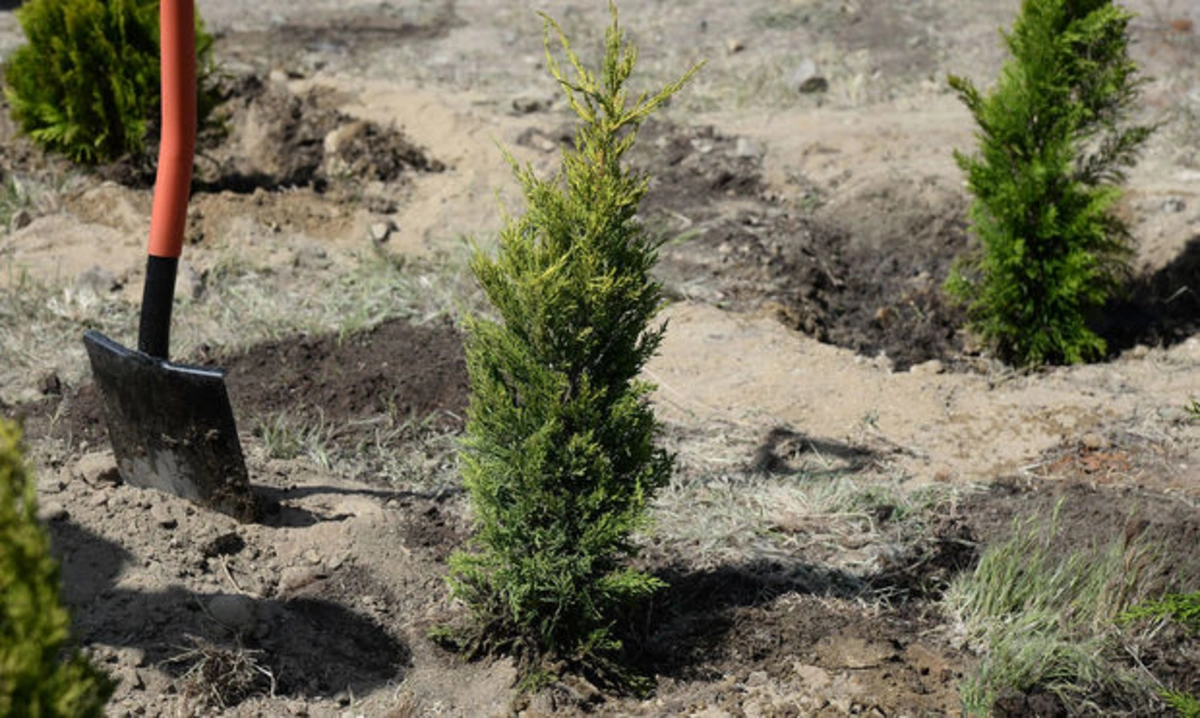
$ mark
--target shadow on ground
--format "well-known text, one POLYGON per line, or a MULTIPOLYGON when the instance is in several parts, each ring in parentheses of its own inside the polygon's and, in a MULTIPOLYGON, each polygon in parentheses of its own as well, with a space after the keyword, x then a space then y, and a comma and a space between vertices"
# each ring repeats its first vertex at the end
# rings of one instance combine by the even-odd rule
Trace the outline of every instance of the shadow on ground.
POLYGON ((1111 302, 1104 308, 1102 316, 1095 324, 1097 332, 1107 341, 1110 353, 1114 355, 1138 345, 1169 347, 1182 342, 1200 331, 1200 234, 1188 241, 1183 250, 1174 260, 1159 270, 1136 277, 1126 286, 1126 297, 1111 302))
MULTIPOLYGON (((344 604, 373 581, 365 570, 347 562, 325 578, 279 598, 257 598, 244 593, 196 593, 174 585, 162 591, 143 591, 117 586, 122 571, 134 558, 126 549, 72 522, 60 521, 49 524, 56 556, 62 565, 63 599, 74 616, 75 632, 81 643, 142 650, 146 661, 177 679, 202 662, 252 658, 257 665, 268 670, 273 679, 258 687, 258 692, 286 696, 332 696, 347 690, 363 692, 402 678, 411 661, 409 648, 373 619, 350 610, 344 604)), ((251 668, 250 678, 268 676, 251 668)))

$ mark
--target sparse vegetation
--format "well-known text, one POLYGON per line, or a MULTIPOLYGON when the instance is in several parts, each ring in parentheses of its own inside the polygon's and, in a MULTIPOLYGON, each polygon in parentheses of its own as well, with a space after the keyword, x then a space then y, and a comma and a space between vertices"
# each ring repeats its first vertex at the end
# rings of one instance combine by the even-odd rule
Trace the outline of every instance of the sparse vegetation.
POLYGON ((472 391, 461 470, 477 522, 473 548, 452 558, 452 588, 479 619, 467 640, 474 652, 507 651, 520 657, 529 687, 559 671, 550 664, 559 661, 601 680, 626 685, 631 676, 609 659, 619 645, 610 627, 618 609, 659 589, 661 581, 623 565, 633 550, 631 534, 646 523, 647 504, 670 477, 671 456, 654 445, 659 429, 648 400, 649 387, 637 375, 659 346, 665 328, 649 326, 662 301, 661 287, 649 276, 657 251, 635 217, 648 180, 624 167, 622 158, 635 141, 639 124, 687 81, 696 68, 656 93, 631 97, 625 85, 635 66, 637 51, 625 42, 613 5, 600 72, 586 69, 553 19, 544 16, 547 65, 581 120, 573 149, 564 151, 561 173, 544 180, 513 164, 528 205, 523 217, 507 217, 496 259, 477 251, 472 269, 502 321, 473 317, 467 321, 467 359, 472 391), (552 33, 556 34, 569 65, 565 69, 551 50, 552 33))
MULTIPOLYGON (((28 42, 12 53, 4 70, 6 93, 18 126, 43 148, 65 155, 73 161, 89 165, 142 154, 159 102, 158 2, 151 0, 28 0, 16 12, 28 42)), ((210 58, 213 39, 198 23, 197 50, 201 78, 200 117, 202 122, 216 105, 216 89, 206 78, 211 75, 210 58)))
POLYGON ((240 645, 230 647, 218 645, 206 639, 195 636, 187 636, 193 645, 170 659, 170 663, 188 664, 182 678, 184 694, 204 707, 216 709, 226 709, 254 696, 274 696, 277 684, 274 674, 258 660, 264 651, 248 649, 240 645))
MULTIPOLYGON (((1169 622, 1176 624, 1192 639, 1200 639, 1200 592, 1166 594, 1161 598, 1136 605, 1123 613, 1120 617, 1121 622, 1126 624, 1140 621, 1169 622)), ((1164 689, 1159 692, 1165 702, 1183 718, 1200 718, 1200 697, 1179 691, 1164 689)))
POLYGON ((1009 693, 1054 695, 1068 711, 1095 709, 1100 696, 1110 704, 1142 709, 1154 702, 1153 680, 1142 670, 1130 667, 1123 661, 1117 624, 1123 613, 1145 597, 1150 588, 1143 579, 1154 557, 1151 550, 1137 541, 1118 540, 1105 547, 1072 552, 1055 551, 1057 514, 1049 520, 1036 516, 1014 523, 1012 538, 985 551, 974 571, 955 580, 946 594, 945 603, 960 622, 969 640, 983 655, 978 671, 963 686, 963 699, 969 713, 989 715, 998 698, 1009 693))
POLYGON ((19 445, 19 432, 13 424, 0 420, 0 595, 4 596, 0 606, 0 716, 100 716, 116 684, 70 645, 70 618, 59 597, 60 579, 58 565, 50 556, 50 537, 38 522, 35 483, 25 469, 19 445))
POLYGON ((1131 252, 1127 228, 1112 211, 1121 195, 1119 185, 1153 128, 1129 123, 1143 81, 1127 52, 1130 13, 1109 0, 1025 0, 1015 26, 1004 38, 1012 56, 994 89, 983 95, 968 79, 951 75, 950 82, 978 123, 979 155, 955 154, 975 198, 971 211, 972 227, 982 246, 977 254, 962 258, 947 284, 948 291, 967 305, 972 328, 1006 360, 1017 365, 1068 364, 1103 356, 1107 345, 1088 325, 1089 315, 1118 291, 1131 252))

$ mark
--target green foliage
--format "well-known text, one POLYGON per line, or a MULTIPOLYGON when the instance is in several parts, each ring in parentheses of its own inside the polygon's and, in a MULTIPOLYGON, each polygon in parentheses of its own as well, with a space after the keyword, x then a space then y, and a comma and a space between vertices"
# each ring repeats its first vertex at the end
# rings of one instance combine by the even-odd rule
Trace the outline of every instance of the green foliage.
POLYGON ((1200 698, 1179 692, 1169 692, 1164 692, 1163 697, 1168 706, 1176 711, 1180 718, 1200 718, 1200 698))
POLYGON ((665 326, 650 327, 662 301, 660 285, 650 277, 657 250, 635 217, 648 180, 622 166, 622 158, 634 142, 639 124, 683 85, 698 67, 655 94, 631 97, 624 86, 636 62, 636 49, 624 43, 614 6, 599 74, 584 67, 555 21, 543 15, 547 64, 580 119, 573 149, 564 151, 560 173, 542 180, 509 158, 528 204, 523 217, 506 216, 495 259, 476 248, 472 269, 501 321, 472 317, 467 322, 467 359, 472 391, 462 462, 477 528, 472 551, 452 558, 453 592, 470 606, 479 620, 473 651, 511 651, 523 659, 527 677, 537 681, 550 661, 566 661, 595 670, 621 672, 607 657, 620 646, 610 629, 616 610, 659 589, 661 581, 622 565, 633 552, 631 534, 645 523, 647 503, 669 477, 673 458, 654 445, 659 428, 647 399, 651 386, 636 377, 660 344, 665 326), (553 29, 570 65, 568 73, 550 50, 553 29))
POLYGON ((1200 421, 1200 400, 1192 399, 1184 408, 1186 414, 1189 421, 1200 421))
POLYGON ((1159 599, 1137 605, 1122 614, 1122 620, 1127 621, 1146 619, 1174 621, 1184 628, 1189 634, 1200 635, 1200 591, 1183 594, 1168 594, 1159 599))
POLYGON ((14 425, 0 421, 0 595, 4 596, 0 609, 0 716, 100 716, 115 684, 75 651, 63 659, 62 653, 68 645, 70 619, 59 600, 59 577, 57 565, 49 555, 49 537, 37 521, 35 485, 24 468, 19 447, 19 433, 14 425))
MULTIPOLYGON (((5 68, 6 95, 20 129, 46 150, 62 153, 77 163, 92 164, 143 154, 147 132, 159 109, 160 87, 159 64, 159 6, 157 0, 28 0, 16 12, 28 42, 13 52, 5 68)), ((198 22, 196 39, 200 82, 199 115, 202 123, 216 105, 216 92, 207 78, 211 77, 210 59, 213 39, 198 22)))
POLYGON ((1152 690, 1143 677, 1124 665, 1116 623, 1120 615, 1140 598, 1142 576, 1153 556, 1148 547, 1119 540, 1103 548, 1058 555, 1051 550, 1056 543, 1057 525, 1055 518, 1045 529, 1033 518, 1015 524, 1012 538, 985 551, 974 571, 955 580, 945 595, 945 603, 983 654, 977 671, 963 684, 962 693, 968 713, 988 715, 997 697, 1010 690, 1020 693, 1047 692, 1058 696, 1068 710, 1084 710, 1093 696, 1106 695, 1133 705, 1148 701, 1152 690))
MULTIPOLYGON (((1141 603, 1123 612, 1120 618, 1123 623, 1145 620, 1156 621, 1170 621, 1180 625, 1189 636, 1200 638, 1200 592, 1172 593, 1155 600, 1141 603)), ((1183 718, 1200 718, 1200 698, 1182 692, 1165 690, 1161 692, 1162 699, 1183 718)))
POLYGON ((1112 211, 1121 194, 1118 186, 1153 128, 1128 124, 1142 81, 1127 53, 1129 13, 1108 0, 1024 0, 1019 18, 1005 39, 1012 56, 995 87, 984 96, 969 80, 952 76, 949 81, 978 123, 979 155, 955 154, 975 198, 971 211, 972 228, 981 240, 982 252, 961 259, 946 286, 949 293, 966 303, 973 329, 994 346, 1002 358, 1015 364, 1074 363, 1102 356, 1106 343, 1088 327, 1088 316, 1118 290, 1130 256, 1128 230, 1112 211))

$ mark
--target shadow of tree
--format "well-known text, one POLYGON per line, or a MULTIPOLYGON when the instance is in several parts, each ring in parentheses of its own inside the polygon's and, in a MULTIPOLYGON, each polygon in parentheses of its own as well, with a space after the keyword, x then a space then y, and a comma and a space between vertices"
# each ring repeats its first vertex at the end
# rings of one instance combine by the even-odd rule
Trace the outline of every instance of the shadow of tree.
MULTIPOLYGON (((667 583, 667 587, 621 621, 620 636, 627 661, 648 675, 656 674, 686 680, 713 680, 719 677, 712 665, 729 652, 769 653, 784 645, 784 638, 759 635, 777 630, 802 634, 810 643, 834 631, 847 617, 821 600, 828 598, 878 602, 888 612, 904 615, 923 615, 930 601, 937 599, 955 574, 973 568, 978 559, 978 546, 966 524, 950 520, 934 531, 932 536, 909 547, 905 556, 873 573, 864 575, 804 562, 759 561, 698 570, 677 564, 653 571, 653 575, 667 583), (810 599, 803 614, 785 617, 770 610, 773 603, 787 593, 810 599), (744 628, 755 635, 733 636, 744 628)), ((764 656, 749 655, 753 661, 764 656)))
POLYGON ((378 588, 366 571, 348 562, 323 581, 317 581, 286 597, 260 598, 245 594, 197 593, 175 584, 161 591, 143 591, 118 585, 121 573, 135 558, 124 548, 70 521, 49 524, 55 556, 61 562, 64 604, 71 610, 77 639, 82 643, 141 648, 147 662, 178 678, 192 666, 189 661, 172 661, 197 645, 196 637, 223 650, 256 652, 256 662, 273 673, 276 696, 331 696, 346 690, 363 692, 402 678, 412 659, 408 647, 381 624, 344 606, 345 598, 378 588), (239 626, 221 622, 224 616, 212 609, 220 602, 233 603, 244 620, 239 626))
POLYGON ((1125 296, 1109 302, 1093 323, 1093 329, 1107 341, 1110 354, 1114 355, 1140 344, 1154 346, 1174 346, 1200 331, 1200 234, 1187 242, 1182 252, 1170 263, 1156 271, 1133 278, 1127 286, 1125 296))

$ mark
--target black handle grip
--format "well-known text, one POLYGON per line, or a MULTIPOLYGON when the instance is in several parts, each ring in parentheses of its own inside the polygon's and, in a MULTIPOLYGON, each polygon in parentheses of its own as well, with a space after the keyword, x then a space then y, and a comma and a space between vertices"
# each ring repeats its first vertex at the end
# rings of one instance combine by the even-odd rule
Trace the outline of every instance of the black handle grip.
POLYGON ((179 259, 150 255, 148 259, 142 304, 138 338, 138 350, 150 356, 166 360, 168 358, 170 325, 173 305, 175 284, 179 259))

